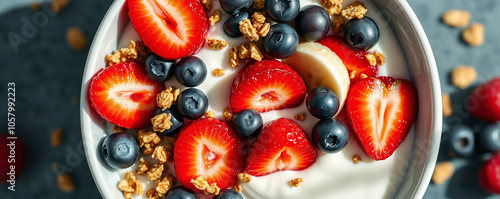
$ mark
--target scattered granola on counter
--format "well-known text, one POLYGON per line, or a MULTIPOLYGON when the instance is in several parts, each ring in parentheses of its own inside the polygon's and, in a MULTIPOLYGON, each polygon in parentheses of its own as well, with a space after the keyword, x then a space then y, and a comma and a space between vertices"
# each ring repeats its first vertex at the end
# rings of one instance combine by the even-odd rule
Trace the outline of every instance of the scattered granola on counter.
POLYGON ((466 27, 469 23, 471 17, 471 13, 469 11, 454 9, 450 9, 452 10, 448 10, 444 15, 443 13, 442 19, 443 23, 444 23, 449 26, 456 27, 466 27))
POLYGON ((72 178, 67 174, 62 174, 57 177, 57 184, 60 190, 61 190, 68 193, 73 191, 74 189, 74 184, 72 178))
POLYGON ((436 185, 440 185, 442 184, 453 176, 454 170, 454 166, 451 162, 447 161, 443 161, 443 162, 438 163, 435 168, 434 172, 432 176, 432 180, 436 185))
POLYGON ((452 115, 453 113, 453 111, 451 99, 448 93, 442 93, 442 99, 443 115, 444 117, 448 117, 452 115))
POLYGON ((451 76, 452 80, 452 84, 461 89, 465 89, 477 79, 477 73, 475 68, 471 66, 467 66, 459 65, 452 71, 451 76))
POLYGON ((87 46, 87 42, 88 42, 87 38, 81 29, 77 27, 71 27, 67 29, 66 34, 66 40, 68 45, 73 49, 77 51, 81 51, 82 50, 87 46))
POLYGON ((51 136, 51 142, 50 142, 52 147, 56 147, 60 145, 63 140, 64 136, 64 132, 62 128, 56 128, 56 129, 52 131, 51 136))
POLYGON ((468 27, 463 30, 462 35, 463 40, 468 44, 474 46, 478 46, 483 44, 484 42, 484 28, 483 24, 479 23, 473 23, 468 27))

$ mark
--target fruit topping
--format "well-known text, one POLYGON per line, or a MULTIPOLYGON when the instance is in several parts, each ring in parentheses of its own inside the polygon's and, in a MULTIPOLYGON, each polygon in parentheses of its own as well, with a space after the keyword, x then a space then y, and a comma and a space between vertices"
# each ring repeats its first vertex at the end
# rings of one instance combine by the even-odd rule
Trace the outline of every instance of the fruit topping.
POLYGON ((377 74, 377 66, 371 66, 369 62, 365 56, 368 52, 352 48, 345 42, 344 38, 336 36, 328 36, 318 41, 318 42, 326 46, 331 50, 337 54, 344 64, 350 76, 351 82, 352 84, 361 78, 359 77, 363 74, 369 77, 375 77, 377 74))
POLYGON ((326 87, 317 87, 309 92, 306 98, 306 107, 310 114, 319 119, 329 119, 336 115, 339 110, 339 99, 336 93, 332 90, 326 87))
POLYGON ((243 36, 243 35, 240 31, 239 26, 239 22, 244 21, 242 20, 249 19, 250 17, 250 13, 243 11, 244 12, 234 13, 233 13, 232 17, 229 18, 224 22, 223 27, 224 32, 229 36, 234 38, 237 37, 243 36))
POLYGON ((295 26, 299 35, 303 38, 308 41, 315 41, 320 39, 326 35, 330 29, 330 17, 325 9, 319 6, 315 5, 312 5, 305 7, 300 11, 295 20, 295 26))
POLYGON ((122 168, 127 168, 134 164, 138 160, 139 154, 139 146, 134 137, 127 133, 122 132, 116 133, 111 134, 104 139, 101 146, 101 154, 104 161, 108 165, 113 168, 121 169, 122 168))
POLYGON ((191 122, 181 129, 174 147, 174 164, 176 175, 181 184, 195 191, 200 191, 190 181, 202 176, 209 185, 215 183, 221 190, 226 189, 234 185, 238 179, 237 174, 243 171, 245 163, 245 154, 244 145, 240 139, 226 123, 220 120, 212 118, 202 118, 191 122))
POLYGON ((496 153, 491 159, 484 163, 479 172, 479 183, 482 188, 487 191, 492 193, 499 194, 500 194, 500 162, 500 153, 496 153))
POLYGON ((235 77, 231 88, 230 99, 230 106, 233 114, 245 109, 253 109, 260 113, 268 111, 275 110, 298 106, 303 102, 306 91, 305 85, 300 76, 288 65, 276 60, 263 60, 263 61, 251 63, 239 71, 235 77))
POLYGON ((195 88, 190 88, 181 92, 178 98, 176 105, 178 110, 183 117, 189 119, 196 119, 201 117, 206 113, 209 104, 207 96, 200 90, 195 88))
POLYGON ((219 2, 221 7, 226 13, 231 14, 236 13, 234 12, 239 13, 248 9, 252 6, 253 2, 253 0, 220 0, 219 2))
POLYGON ((263 120, 261 115, 256 111, 252 109, 246 109, 241 111, 240 111, 234 115, 233 120, 233 122, 235 126, 235 130, 237 134, 241 137, 247 139, 255 138, 258 137, 263 126, 263 120))
POLYGON ((230 189, 226 189, 226 190, 221 191, 219 195, 213 197, 213 199, 243 199, 243 196, 238 192, 234 190, 230 189))
POLYGON ((183 59, 178 62, 176 67, 175 68, 175 76, 178 82, 183 85, 189 87, 194 87, 199 85, 203 83, 206 78, 207 74, 207 68, 203 60, 195 56, 190 56, 183 59))
POLYGON ((418 105, 418 98, 416 89, 412 83, 407 80, 388 77, 382 77, 374 78, 372 77, 359 80, 351 88, 346 104, 347 118, 358 141, 368 156, 376 160, 383 160, 391 156, 407 135, 416 116, 418 105))
POLYGON ((149 77, 159 82, 163 82, 169 80, 174 74, 175 60, 166 60, 154 54, 150 54, 147 58, 145 64, 146 62, 146 67, 149 77))
POLYGON ((289 119, 283 118, 279 118, 279 119, 272 121, 263 129, 261 134, 251 148, 247 158, 247 173, 253 176, 263 176, 277 171, 288 170, 301 170, 305 169, 314 163, 317 159, 317 153, 316 151, 298 124, 289 119))
POLYGON ((379 36, 379 30, 377 24, 370 18, 365 16, 365 17, 359 19, 357 18, 349 20, 346 24, 344 32, 344 36, 346 39, 348 44, 355 48, 363 50, 367 50, 371 48, 378 42, 379 36))
POLYGON ((195 193, 191 190, 185 187, 181 186, 177 186, 169 190, 165 197, 167 199, 196 199, 196 197, 195 193))
POLYGON ((473 154, 475 146, 475 140, 474 133, 472 129, 466 126, 462 125, 459 126, 454 128, 450 131, 448 133, 448 138, 446 141, 446 145, 449 157, 469 157, 473 154))
POLYGON ((325 87, 334 91, 338 97, 338 109, 342 108, 348 93, 350 84, 348 72, 341 59, 333 52, 325 46, 315 42, 305 42, 300 44, 299 45, 297 51, 293 55, 288 58, 283 60, 283 62, 289 64, 303 79, 309 90, 318 87, 325 87))
POLYGON ((300 1, 298 0, 266 0, 264 4, 264 7, 265 11, 269 17, 273 20, 277 22, 284 23, 291 21, 298 15, 300 8, 300 1))
MULTIPOLYGON (((167 136, 176 134, 180 129, 181 126, 183 125, 184 119, 180 113, 177 108, 177 106, 170 106, 172 107, 168 108, 163 111, 161 110, 163 109, 157 109, 157 111, 155 113, 155 117, 162 114, 170 115, 170 127, 167 129, 160 129, 164 131, 159 131, 164 134, 162 135, 167 135, 167 136)), ((153 127, 154 129, 154 125, 153 123, 153 127)))
POLYGON ((500 123, 496 122, 498 123, 492 123, 487 125, 478 135, 478 140, 481 147, 489 151, 494 152, 500 152, 500 123))
POLYGON ((338 119, 324 119, 326 120, 321 120, 316 123, 313 128, 311 133, 313 142, 313 144, 323 152, 326 153, 335 153, 341 150, 346 146, 349 139, 349 131, 345 123, 338 119))
POLYGON ((128 0, 128 6, 129 10, 128 15, 133 26, 145 45, 149 47, 154 53, 166 59, 179 59, 193 54, 201 48, 206 40, 208 28, 207 16, 201 3, 197 0, 128 0))
POLYGON ((157 94, 163 89, 163 85, 149 78, 143 65, 133 62, 127 62, 108 67, 97 73, 91 80, 89 87, 89 97, 90 103, 96 112, 103 118, 109 122, 118 126, 127 128, 138 129, 147 127, 150 123, 150 119, 157 107, 155 102, 157 94))
POLYGON ((292 55, 296 51, 298 44, 299 39, 296 31, 290 26, 286 24, 282 23, 272 25, 266 37, 262 41, 262 45, 266 53, 270 56, 274 58, 280 59, 288 57, 292 55))
POLYGON ((468 101, 467 108, 471 114, 475 117, 485 120, 490 121, 500 121, 500 77, 496 77, 484 84, 476 88, 469 98, 468 101))

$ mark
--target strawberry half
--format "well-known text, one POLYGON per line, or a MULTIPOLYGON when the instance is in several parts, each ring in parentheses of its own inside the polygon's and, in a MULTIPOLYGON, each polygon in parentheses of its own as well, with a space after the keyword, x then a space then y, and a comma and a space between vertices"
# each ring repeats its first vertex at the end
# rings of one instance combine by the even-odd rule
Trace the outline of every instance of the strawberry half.
POLYGON ((468 101, 467 108, 472 115, 478 118, 485 120, 494 122, 495 121, 500 121, 500 77, 497 77, 482 85, 475 89, 475 90, 469 98, 468 101))
POLYGON ((247 65, 237 73, 232 85, 230 96, 230 106, 233 112, 236 113, 245 109, 253 109, 261 113, 272 110, 277 110, 285 108, 298 106, 303 102, 306 92, 306 87, 304 82, 297 72, 295 71, 288 65, 276 60, 264 60, 247 65))
POLYGON ((351 78, 351 84, 359 80, 361 74, 365 74, 369 77, 375 77, 377 74, 377 66, 371 66, 369 62, 364 55, 369 54, 369 52, 356 49, 350 47, 345 41, 344 37, 334 36, 328 36, 318 41, 318 42, 327 47, 337 54, 337 55, 342 60, 348 71, 350 75, 352 71, 356 71, 354 78, 351 78))
POLYGON ((482 188, 487 191, 492 193, 499 194, 500 194, 500 153, 496 153, 491 159, 484 163, 479 172, 479 183, 482 188))
POLYGON ((128 0, 128 6, 129 10, 128 15, 133 26, 145 45, 149 47, 154 53, 166 59, 177 59, 189 56, 200 50, 207 38, 208 25, 205 11, 201 4, 198 0, 128 0))
POLYGON ((314 163, 317 159, 317 152, 305 135, 299 125, 292 120, 284 118, 279 118, 279 119, 272 121, 262 130, 261 134, 251 148, 247 158, 247 173, 254 176, 263 176, 277 171, 286 170, 300 170, 305 169, 314 163))
POLYGON ((200 176, 204 177, 209 184, 216 183, 219 188, 223 190, 232 186, 237 182, 237 174, 243 171, 245 163, 245 151, 244 144, 229 126, 223 121, 213 118, 203 118, 192 121, 182 128, 175 143, 174 150, 174 164, 176 175, 182 185, 196 191, 200 192, 190 181, 200 176))
POLYGON ((128 62, 115 65, 103 69, 92 78, 89 87, 89 99, 92 106, 97 113, 103 118, 109 122, 122 127, 133 129, 138 129, 147 127, 150 123, 150 119, 157 107, 156 102, 156 96, 163 89, 163 85, 149 78, 143 65, 133 62, 128 62))
POLYGON ((417 92, 413 84, 407 80, 388 77, 384 77, 374 78, 372 77, 359 80, 351 88, 347 100, 347 117, 355 136, 367 155, 376 160, 383 160, 391 156, 406 136, 416 116, 418 104, 418 99, 417 92))

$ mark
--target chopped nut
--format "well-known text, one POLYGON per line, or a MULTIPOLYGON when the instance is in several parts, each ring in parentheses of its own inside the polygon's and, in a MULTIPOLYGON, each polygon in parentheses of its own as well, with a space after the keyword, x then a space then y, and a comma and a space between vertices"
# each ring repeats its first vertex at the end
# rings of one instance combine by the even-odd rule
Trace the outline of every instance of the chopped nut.
POLYGON ((473 23, 472 25, 463 30, 462 35, 463 40, 468 44, 474 46, 478 46, 484 43, 484 26, 480 23, 473 23))
POLYGON ((453 113, 453 111, 451 99, 448 93, 442 93, 442 100, 443 116, 448 117, 452 115, 453 113))
POLYGON ((225 74, 225 70, 221 68, 218 68, 213 70, 213 75, 216 76, 223 76, 225 74))
POLYGON ((173 177, 169 176, 167 176, 160 180, 156 181, 155 187, 156 191, 160 197, 166 196, 164 195, 172 188, 173 184, 173 177))
POLYGON ((221 20, 222 17, 220 9, 216 9, 212 15, 210 16, 208 20, 210 25, 212 26, 216 25, 214 24, 221 20))
POLYGON ((153 153, 155 145, 159 144, 161 141, 160 137, 154 132, 152 131, 148 131, 144 129, 140 130, 139 130, 137 135, 138 137, 139 146, 142 148, 143 148, 143 154, 145 155, 149 155, 153 153))
POLYGON ((239 22, 239 27, 240 31, 246 39, 250 40, 251 41, 258 41, 260 38, 256 28, 254 28, 249 18, 244 20, 239 22))
POLYGON ((375 56, 377 64, 379 65, 383 65, 385 62, 385 56, 381 53, 377 51, 374 51, 373 55, 375 56))
POLYGON ((146 197, 149 199, 156 199, 160 198, 160 197, 157 192, 155 188, 153 188, 149 189, 146 193, 146 197))
POLYGON ((372 54, 366 54, 365 56, 367 60, 371 66, 376 66, 377 62, 376 61, 376 57, 372 54))
POLYGON ((350 80, 351 79, 354 79, 356 77, 356 73, 358 72, 355 71, 351 71, 349 75, 350 80))
POLYGON ((54 13, 58 13, 65 8, 66 8, 69 2, 69 0, 53 0, 51 3, 51 9, 54 13))
POLYGON ((340 13, 342 9, 342 4, 343 0, 321 0, 320 2, 321 4, 325 9, 328 13, 330 15, 336 15, 340 14, 340 13))
POLYGON ((263 10, 264 8, 264 6, 265 0, 254 0, 253 3, 252 7, 254 11, 255 10, 263 10))
POLYGON ((230 122, 231 122, 233 118, 233 114, 230 112, 229 107, 225 107, 223 112, 223 116, 225 120, 225 121, 230 122))
POLYGON ((238 173, 238 178, 239 182, 251 182, 252 176, 246 173, 238 173))
POLYGON ((221 50, 227 46, 229 44, 226 41, 217 39, 209 38, 207 44, 209 48, 209 49, 216 50, 221 50))
POLYGON ((202 5, 203 5, 206 10, 210 10, 212 7, 212 1, 210 0, 201 0, 202 5))
POLYGON ((302 178, 297 178, 295 179, 294 179, 290 181, 289 182, 290 185, 296 187, 298 187, 301 182, 302 184, 303 180, 302 178))
POLYGON ((232 46, 234 47, 230 50, 229 63, 231 67, 237 67, 239 65, 240 61, 238 54, 239 47, 237 46, 232 46))
POLYGON ((241 192, 243 189, 240 183, 238 181, 233 187, 234 190, 238 192, 241 192))
POLYGON ((357 6, 360 6, 365 7, 364 3, 359 1, 353 1, 353 2, 349 4, 346 8, 357 6))
POLYGON ((207 111, 204 116, 207 118, 215 118, 215 113, 212 111, 207 111))
POLYGON ((294 118, 299 121, 304 121, 305 119, 305 113, 303 112, 299 113, 298 113, 294 115, 294 118))
POLYGON ((131 44, 126 48, 123 48, 114 52, 113 54, 107 56, 108 64, 108 66, 114 65, 120 63, 131 61, 141 62, 145 59, 147 55, 147 51, 145 46, 144 45, 141 41, 134 41, 130 40, 131 44))
POLYGON ((220 189, 215 182, 211 184, 208 183, 202 176, 198 176, 197 178, 191 180, 190 183, 194 185, 196 189, 202 190, 205 195, 209 195, 211 194, 218 195, 220 191, 220 189))
POLYGON ((362 73, 360 75, 360 79, 363 79, 368 77, 366 74, 362 73))
POLYGON ((150 165, 148 161, 143 158, 140 159, 140 164, 137 170, 136 171, 137 174, 140 175, 145 175, 148 170, 149 172, 150 166, 150 165))
POLYGON ((454 166, 451 162, 447 161, 445 161, 436 165, 434 172, 432 176, 432 180, 435 184, 440 185, 444 183, 446 181, 453 176, 454 170, 454 166))
POLYGON ((59 189, 65 192, 72 192, 74 190, 74 186, 73 181, 69 175, 67 174, 63 174, 58 176, 57 181, 59 189))
POLYGON ((73 49, 77 51, 83 50, 86 47, 87 43, 87 38, 81 29, 77 27, 71 27, 67 29, 66 36, 66 40, 69 46, 73 49))
POLYGON ((158 115, 157 115, 150 119, 153 126, 153 130, 158 132, 162 132, 166 130, 170 129, 173 123, 171 121, 172 115, 169 113, 162 113, 158 115))
POLYGON ((172 160, 173 150, 172 152, 173 148, 172 145, 168 144, 164 145, 163 145, 155 147, 155 149, 152 155, 152 158, 158 159, 160 163, 169 162, 172 160))
POLYGON ((54 130, 53 130, 51 134, 51 145, 52 147, 56 147, 60 145, 63 140, 64 136, 64 133, 62 128, 58 128, 54 130))
POLYGON ((339 15, 335 15, 332 20, 332 28, 334 33, 336 34, 340 34, 344 32, 345 23, 345 19, 341 16, 339 15))
POLYGON ((162 111, 164 111, 172 106, 172 104, 174 104, 177 99, 177 98, 180 93, 180 89, 176 89, 172 87, 170 87, 165 90, 162 91, 157 95, 156 100, 158 107, 162 108, 162 111))
POLYGON ((361 160, 360 156, 358 155, 354 155, 352 158, 352 160, 354 164, 358 164, 361 160))
POLYGON ((452 9, 450 10, 448 10, 442 17, 443 22, 447 25, 454 27, 464 27, 468 25, 470 20, 471 16, 470 12, 462 10, 452 9))
POLYGON ((367 9, 360 5, 356 5, 358 6, 353 6, 349 7, 342 11, 342 16, 343 16, 348 20, 355 18, 359 18, 360 19, 364 17, 364 15, 367 11, 367 9))
POLYGON ((466 88, 477 79, 477 73, 474 67, 468 66, 459 65, 452 71, 451 76, 452 80, 452 84, 461 89, 465 89, 466 88))
POLYGON ((147 173, 147 178, 152 181, 159 179, 162 175, 164 170, 164 164, 162 163, 156 163, 147 173))

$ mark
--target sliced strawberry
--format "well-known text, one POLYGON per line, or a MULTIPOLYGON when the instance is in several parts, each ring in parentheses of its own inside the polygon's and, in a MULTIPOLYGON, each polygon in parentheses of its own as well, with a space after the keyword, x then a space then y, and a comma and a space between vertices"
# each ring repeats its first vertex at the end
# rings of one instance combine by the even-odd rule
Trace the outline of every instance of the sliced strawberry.
POLYGON ((372 77, 359 80, 351 88, 347 100, 347 118, 355 134, 355 136, 367 155, 376 160, 383 160, 391 156, 406 136, 416 116, 418 104, 418 99, 417 92, 413 84, 407 80, 388 77, 384 77, 374 78, 372 77))
POLYGON ((201 118, 191 122, 181 129, 178 138, 175 143, 174 150, 174 166, 177 177, 181 184, 195 191, 201 192, 190 182, 201 175, 209 184, 216 183, 219 188, 223 190, 232 186, 237 182, 237 174, 243 171, 245 163, 245 151, 243 142, 225 122, 214 118, 201 118))
POLYGON ((496 153, 491 159, 484 163, 479 172, 479 183, 482 188, 487 191, 492 193, 499 194, 500 194, 500 153, 496 153))
POLYGON ((350 75, 355 70, 355 74, 354 78, 351 78, 351 84, 359 80, 361 74, 365 74, 369 77, 375 77, 377 74, 377 66, 371 66, 369 62, 366 58, 365 55, 369 53, 369 52, 356 49, 350 47, 345 41, 344 37, 334 36, 329 36, 317 41, 326 46, 336 53, 343 62, 347 69, 350 75))
POLYGON ((155 99, 158 93, 163 89, 163 85, 149 78, 143 65, 133 62, 119 64, 105 68, 94 76, 91 81, 89 87, 89 97, 91 105, 100 116, 109 122, 122 127, 136 129, 147 127, 150 123, 150 119, 157 107, 155 99))
POLYGON ((201 4, 198 0, 128 0, 129 16, 132 24, 145 45, 149 47, 154 53, 166 59, 179 59, 195 53, 201 48, 206 40, 208 28, 206 14, 201 4))
POLYGON ((279 118, 279 119, 272 121, 262 130, 261 134, 251 148, 247 158, 247 173, 254 176, 263 176, 277 171, 286 170, 301 170, 305 169, 314 163, 317 159, 317 152, 312 145, 298 124, 292 120, 284 118, 279 118))
POLYGON ((301 77, 288 65, 276 60, 263 60, 248 65, 238 72, 233 82, 230 95, 230 107, 234 113, 244 109, 253 109, 261 113, 272 110, 277 110, 285 108, 298 106, 303 102, 306 92, 306 87, 301 77))
POLYGON ((468 100, 468 104, 467 108, 472 115, 478 118, 485 120, 494 122, 495 121, 500 121, 500 77, 497 77, 484 84, 475 89, 475 90, 469 98, 468 100))

